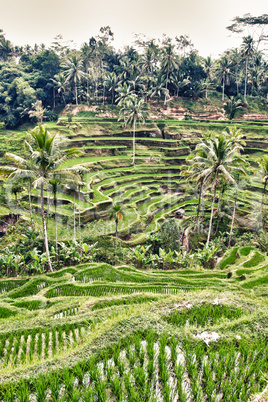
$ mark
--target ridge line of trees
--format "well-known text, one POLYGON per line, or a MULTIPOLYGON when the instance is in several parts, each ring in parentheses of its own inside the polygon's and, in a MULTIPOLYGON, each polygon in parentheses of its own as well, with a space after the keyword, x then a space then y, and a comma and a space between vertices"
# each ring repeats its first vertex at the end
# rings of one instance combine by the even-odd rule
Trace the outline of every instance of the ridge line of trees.
POLYGON ((54 119, 56 106, 63 106, 67 104, 114 103, 131 94, 135 94, 146 102, 161 101, 165 104, 169 97, 181 96, 196 100, 202 97, 209 98, 209 91, 214 90, 221 92, 223 102, 227 97, 242 97, 245 102, 248 96, 256 96, 267 101, 268 93, 267 54, 260 49, 260 44, 268 39, 263 30, 268 26, 268 19, 264 16, 238 19, 228 29, 234 33, 240 30, 241 40, 241 47, 227 50, 215 61, 210 57, 204 58, 200 56, 187 35, 181 36, 174 39, 164 36, 161 42, 138 38, 133 46, 128 46, 118 52, 112 47, 113 35, 110 26, 102 27, 99 34, 82 44, 79 50, 73 48, 71 43, 66 44, 60 34, 48 49, 43 44, 32 47, 28 45, 24 47, 13 46, 0 29, 0 121, 4 122, 7 128, 13 128, 29 120, 29 111, 37 100, 41 101, 46 111, 46 119, 54 119), (259 38, 246 34, 244 29, 249 26, 262 29, 259 38))

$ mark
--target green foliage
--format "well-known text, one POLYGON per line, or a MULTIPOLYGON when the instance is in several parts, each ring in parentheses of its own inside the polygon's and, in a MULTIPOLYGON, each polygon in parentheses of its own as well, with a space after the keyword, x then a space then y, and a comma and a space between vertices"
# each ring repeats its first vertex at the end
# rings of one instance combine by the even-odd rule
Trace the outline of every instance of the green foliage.
POLYGON ((228 251, 228 256, 223 258, 220 263, 219 265, 220 269, 223 269, 230 265, 234 264, 237 258, 237 255, 238 247, 234 247, 229 253, 228 251))
POLYGON ((205 327, 209 324, 214 325, 219 322, 223 319, 233 320, 239 318, 247 312, 239 308, 233 308, 229 306, 225 305, 215 305, 204 303, 204 304, 179 311, 175 311, 168 316, 163 318, 168 322, 174 325, 178 325, 183 326, 187 323, 190 325, 205 327))
POLYGON ((26 301, 16 302, 12 304, 15 306, 21 308, 25 308, 29 310, 37 310, 41 308, 42 308, 43 302, 39 300, 29 300, 31 301, 26 301))
POLYGON ((107 307, 123 305, 136 304, 140 304, 149 302, 153 301, 157 301, 157 298, 152 296, 137 296, 129 298, 123 297, 119 299, 111 300, 106 300, 94 303, 92 310, 97 310, 102 309, 107 307))
POLYGON ((258 265, 265 259, 264 255, 260 254, 257 250, 252 257, 242 265, 246 268, 249 268, 254 267, 258 265))
POLYGON ((0 318, 7 318, 11 316, 15 316, 17 313, 17 311, 12 310, 8 308, 1 306, 0 307, 0 318))
POLYGON ((251 246, 245 246, 247 247, 243 247, 239 249, 239 254, 242 256, 247 256, 251 253, 250 252, 255 248, 251 246))
POLYGON ((177 250, 177 252, 180 248, 180 240, 181 230, 178 223, 175 219, 166 219, 161 225, 158 232, 158 240, 159 242, 161 247, 166 251, 173 250, 171 251, 177 250))

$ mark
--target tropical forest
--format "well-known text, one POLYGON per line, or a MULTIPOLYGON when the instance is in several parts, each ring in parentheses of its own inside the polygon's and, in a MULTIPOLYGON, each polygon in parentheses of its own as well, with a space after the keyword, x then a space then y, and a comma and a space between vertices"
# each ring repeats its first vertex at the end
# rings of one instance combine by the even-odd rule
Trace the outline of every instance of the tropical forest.
POLYGON ((4 31, 0 29, 0 402, 203 402, 268 401, 268 42, 268 14, 255 17, 247 14, 242 17, 235 17, 227 28, 229 34, 240 38, 240 46, 228 49, 216 58, 201 56, 188 35, 163 36, 160 41, 136 34, 134 42, 119 50, 113 46, 114 34, 110 26, 104 26, 78 48, 58 34, 50 45, 41 44, 18 46, 10 41, 4 31))

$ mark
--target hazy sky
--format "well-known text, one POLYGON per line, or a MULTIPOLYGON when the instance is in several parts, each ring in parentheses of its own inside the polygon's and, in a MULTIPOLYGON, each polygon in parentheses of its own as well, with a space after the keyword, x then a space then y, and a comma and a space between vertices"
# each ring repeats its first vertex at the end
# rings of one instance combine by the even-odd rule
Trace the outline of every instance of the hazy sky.
POLYGON ((115 34, 114 46, 120 48, 133 42, 135 34, 141 33, 146 35, 150 38, 161 38, 163 33, 171 37, 187 34, 190 38, 201 56, 216 56, 229 48, 240 45, 240 40, 235 36, 230 34, 226 29, 234 17, 250 13, 254 16, 268 13, 267 0, 146 0, 0 0, 0 26, 4 31, 8 40, 17 45, 40 43, 50 44, 56 35, 61 34, 65 40, 72 40, 79 46, 93 36, 98 34, 100 27, 109 25, 115 34))

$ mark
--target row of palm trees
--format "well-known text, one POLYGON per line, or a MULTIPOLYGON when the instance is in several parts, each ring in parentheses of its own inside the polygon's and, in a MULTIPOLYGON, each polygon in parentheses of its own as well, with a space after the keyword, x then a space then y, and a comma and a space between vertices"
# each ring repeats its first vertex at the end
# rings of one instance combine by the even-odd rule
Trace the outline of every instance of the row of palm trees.
POLYGON ((66 143, 67 139, 57 134, 51 135, 45 126, 40 124, 35 128, 28 132, 30 140, 25 142, 27 158, 24 158, 12 153, 6 153, 6 158, 12 162, 13 166, 2 166, 0 169, 0 176, 4 176, 10 179, 17 179, 15 180, 25 179, 29 181, 29 203, 32 218, 31 201, 31 188, 40 188, 40 202, 45 251, 46 251, 48 267, 50 271, 53 271, 49 251, 47 229, 47 223, 45 218, 44 197, 44 191, 47 186, 52 185, 55 210, 55 222, 57 231, 56 211, 57 201, 57 192, 59 183, 66 183, 81 187, 83 183, 82 178, 87 169, 80 164, 70 168, 62 168, 61 166, 67 159, 76 157, 81 155, 81 151, 76 148, 70 148, 66 149, 66 143))
POLYGON ((267 63, 263 57, 263 54, 255 49, 252 36, 243 37, 243 41, 240 49, 227 50, 218 60, 213 61, 211 57, 203 58, 193 51, 183 57, 176 52, 176 47, 171 40, 165 43, 161 48, 155 45, 154 41, 148 42, 141 55, 133 49, 118 57, 115 64, 109 66, 105 61, 105 54, 98 54, 97 58, 95 53, 85 54, 81 51, 72 53, 66 56, 61 65, 62 71, 54 77, 53 81, 65 104, 65 94, 70 94, 70 90, 74 90, 76 104, 80 101, 88 102, 93 92, 94 97, 102 96, 104 102, 109 92, 112 105, 124 92, 126 86, 140 97, 143 97, 146 101, 150 98, 164 99, 165 104, 168 97, 173 95, 178 96, 179 93, 196 98, 205 93, 205 97, 208 98, 208 90, 215 89, 219 84, 222 89, 222 100, 224 101, 226 93, 226 88, 232 82, 236 89, 232 88, 232 95, 239 95, 242 91, 246 100, 250 82, 251 93, 260 94, 261 87, 265 97, 265 89, 268 78, 267 73, 267 63), (242 78, 245 82, 242 87, 242 78))
MULTIPOLYGON (((245 144, 241 130, 234 127, 230 127, 221 134, 216 136, 211 134, 197 145, 194 151, 188 158, 189 165, 185 167, 183 174, 187 177, 187 180, 193 182, 199 188, 198 195, 198 202, 195 225, 198 233, 200 229, 200 213, 202 198, 206 190, 210 189, 212 193, 212 203, 206 244, 206 248, 208 248, 211 236, 217 190, 219 189, 218 212, 220 207, 221 188, 227 183, 231 183, 235 188, 234 203, 229 236, 229 246, 231 245, 237 204, 238 183, 242 176, 247 176, 248 164, 241 155, 245 144)), ((264 184, 261 203, 262 221, 262 226, 265 227, 266 221, 264 207, 264 201, 268 179, 268 156, 265 156, 257 162, 262 173, 262 180, 264 184)))

